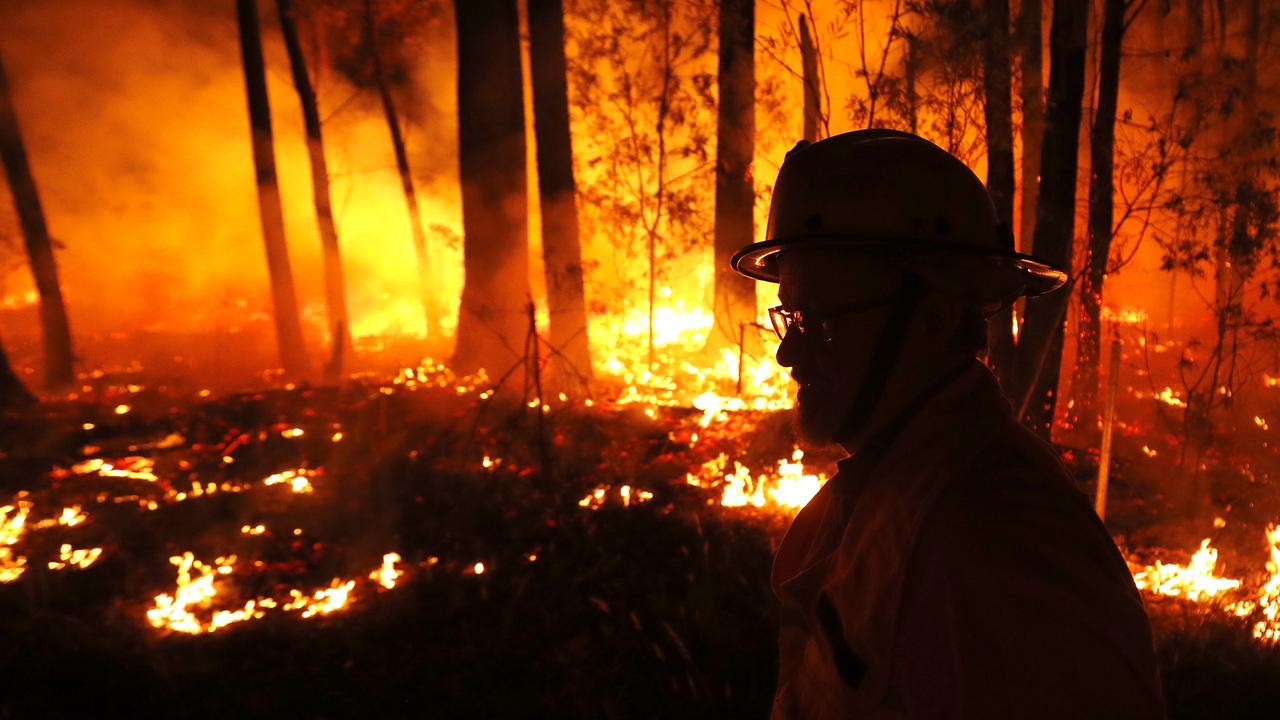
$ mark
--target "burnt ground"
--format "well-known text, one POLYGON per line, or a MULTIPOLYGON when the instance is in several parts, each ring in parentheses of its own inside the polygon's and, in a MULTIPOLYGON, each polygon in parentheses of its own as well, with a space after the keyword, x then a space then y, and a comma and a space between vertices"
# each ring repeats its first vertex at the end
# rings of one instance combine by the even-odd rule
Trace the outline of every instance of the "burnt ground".
MULTIPOLYGON (((29 532, 15 548, 30 560, 23 578, 0 586, 0 717, 589 717, 593 718, 766 717, 773 688, 776 618, 767 580, 773 547, 787 522, 783 514, 718 506, 716 490, 687 486, 684 474, 724 450, 765 468, 792 446, 784 419, 748 415, 688 446, 695 413, 671 410, 651 419, 635 408, 564 406, 546 414, 543 432, 524 407, 498 399, 481 407, 472 393, 356 383, 341 388, 265 389, 202 399, 157 389, 104 389, 1 421, 0 482, 6 499, 26 489, 37 519, 78 503, 90 517, 80 525, 29 532), (321 588, 333 577, 360 579, 351 608, 309 620, 282 611, 196 637, 158 630, 146 623, 152 596, 173 591, 175 570, 168 558, 189 551, 206 560, 235 553, 239 561, 223 607, 292 587, 321 588), (153 459, 155 481, 65 471, 87 457, 153 459), (104 548, 102 558, 86 570, 46 570, 62 542, 104 548), (392 549, 403 555, 408 573, 394 590, 383 591, 363 578, 392 549), (291 466, 317 469, 310 495, 262 485, 260 479, 291 466), (191 483, 244 483, 245 489, 174 500, 191 483), (647 502, 623 505, 617 490, 624 484, 654 493, 647 502), (608 489, 599 509, 584 508, 579 502, 601 486, 608 489), (244 535, 240 527, 262 523, 263 535, 244 535)), ((1280 710, 1280 650, 1254 642, 1244 624, 1182 601, 1151 602, 1170 709, 1173 718, 1275 718, 1280 710)), ((1115 523, 1129 544, 1200 531, 1159 530, 1158 472, 1123 465, 1115 479, 1115 523)), ((1093 472, 1084 456, 1075 462, 1086 486, 1093 472)))

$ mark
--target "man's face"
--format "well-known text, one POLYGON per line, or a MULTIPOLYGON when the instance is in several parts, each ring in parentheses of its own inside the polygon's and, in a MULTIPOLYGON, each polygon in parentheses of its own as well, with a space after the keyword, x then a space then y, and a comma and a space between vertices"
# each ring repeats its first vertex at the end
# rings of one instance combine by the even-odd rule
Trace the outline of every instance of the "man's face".
POLYGON ((885 263, 839 251, 814 249, 784 252, 780 258, 779 300, 784 309, 807 313, 804 334, 792 329, 779 346, 776 357, 779 364, 789 368, 798 385, 798 423, 800 434, 812 443, 826 443, 845 439, 839 435, 858 429, 841 427, 867 374, 877 341, 890 313, 889 305, 840 315, 823 322, 815 322, 809 318, 844 306, 894 300, 902 282, 900 273, 885 263))

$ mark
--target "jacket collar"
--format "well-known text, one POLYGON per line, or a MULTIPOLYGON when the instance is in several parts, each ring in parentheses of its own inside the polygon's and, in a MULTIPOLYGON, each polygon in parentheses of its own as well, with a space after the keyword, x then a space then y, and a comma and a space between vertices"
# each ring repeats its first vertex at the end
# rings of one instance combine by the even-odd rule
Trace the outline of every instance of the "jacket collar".
POLYGON ((998 431, 994 418, 1012 419, 1010 409, 987 367, 975 361, 960 368, 959 372, 932 393, 891 433, 838 464, 838 472, 798 514, 779 547, 773 568, 772 586, 779 598, 805 609, 812 608, 821 587, 834 573, 857 572, 859 564, 875 567, 877 588, 890 578, 901 578, 920 524, 938 493, 987 444, 985 438, 998 431), (973 423, 974 416, 984 418, 984 422, 973 423))

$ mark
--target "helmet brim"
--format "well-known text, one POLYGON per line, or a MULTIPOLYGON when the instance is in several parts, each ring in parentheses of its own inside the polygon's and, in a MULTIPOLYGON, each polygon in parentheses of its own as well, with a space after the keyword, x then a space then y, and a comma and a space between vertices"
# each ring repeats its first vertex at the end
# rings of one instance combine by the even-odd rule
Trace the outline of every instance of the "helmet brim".
POLYGON ((800 239, 782 238, 755 243, 744 247, 731 258, 731 266, 738 273, 759 281, 779 283, 778 257, 783 251, 818 248, 838 248, 892 262, 923 276, 940 289, 961 294, 966 300, 991 311, 1008 304, 1020 297, 1036 297, 1053 292, 1067 283, 1069 276, 1066 271, 1040 259, 1021 253, 919 239, 854 236, 817 236, 800 239))

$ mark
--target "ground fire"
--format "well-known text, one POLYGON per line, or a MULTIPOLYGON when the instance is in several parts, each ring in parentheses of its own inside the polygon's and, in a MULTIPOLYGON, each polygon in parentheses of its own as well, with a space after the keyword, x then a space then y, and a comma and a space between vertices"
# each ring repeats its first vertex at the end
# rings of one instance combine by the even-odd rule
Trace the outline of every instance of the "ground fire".
POLYGON ((1016 417, 1052 446, 1120 549, 1151 621, 1169 718, 1271 717, 1280 710, 1280 456, 1280 340, 1275 327, 1280 227, 1273 63, 1280 12, 1265 2, 780 0, 224 0, 0 4, 0 519, 0 625, 5 632, 0 713, 17 717, 166 716, 180 707, 201 716, 765 717, 774 699, 780 617, 769 568, 790 523, 840 471, 845 453, 796 431, 796 381, 775 359, 792 320, 777 320, 777 287, 734 274, 729 257, 768 236, 774 179, 789 153, 848 131, 878 128, 917 134, 964 162, 986 186, 1008 251, 1067 270, 1063 290, 992 309, 984 359, 1016 417))

